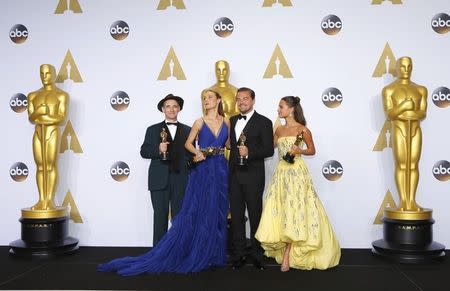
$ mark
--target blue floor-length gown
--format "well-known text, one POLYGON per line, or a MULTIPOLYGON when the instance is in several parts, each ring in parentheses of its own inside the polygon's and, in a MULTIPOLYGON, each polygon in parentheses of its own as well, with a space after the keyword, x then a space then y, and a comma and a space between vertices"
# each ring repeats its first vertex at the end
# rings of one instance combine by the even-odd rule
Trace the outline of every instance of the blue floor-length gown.
MULTIPOLYGON (((98 266, 98 271, 115 272, 124 276, 131 276, 143 273, 160 273, 164 272, 181 273, 197 272, 213 266, 223 266, 226 262, 226 251, 227 231, 226 227, 228 207, 228 173, 227 162, 223 154, 208 156, 207 159, 199 163, 190 173, 181 210, 172 222, 172 226, 156 246, 148 252, 138 257, 125 257, 116 259, 98 266)), ((224 147, 228 134, 227 126, 224 122, 216 136, 204 122, 199 132, 198 139, 200 148, 213 147, 224 147)))

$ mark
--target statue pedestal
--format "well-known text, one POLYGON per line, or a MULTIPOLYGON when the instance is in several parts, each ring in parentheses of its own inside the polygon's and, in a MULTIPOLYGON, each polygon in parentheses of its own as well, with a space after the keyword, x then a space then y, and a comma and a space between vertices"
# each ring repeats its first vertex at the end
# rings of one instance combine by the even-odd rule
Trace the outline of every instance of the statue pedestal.
POLYGON ((46 218, 24 218, 25 208, 22 212, 22 217, 19 221, 21 222, 21 239, 19 239, 10 243, 10 254, 15 256, 33 258, 46 258, 61 255, 72 254, 78 250, 78 240, 68 236, 68 232, 69 216, 46 218))
POLYGON ((433 242, 432 227, 434 221, 432 218, 424 220, 406 220, 394 219, 383 217, 383 238, 372 243, 373 248, 371 252, 386 259, 401 263, 426 263, 441 259, 445 256, 445 246, 437 242, 433 242))

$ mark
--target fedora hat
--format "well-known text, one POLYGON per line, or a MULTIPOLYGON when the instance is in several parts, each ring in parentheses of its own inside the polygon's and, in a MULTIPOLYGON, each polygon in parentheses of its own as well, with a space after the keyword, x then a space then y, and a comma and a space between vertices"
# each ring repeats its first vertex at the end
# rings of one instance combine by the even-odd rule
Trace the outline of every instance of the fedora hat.
POLYGON ((181 111, 183 107, 184 101, 181 97, 173 95, 174 94, 170 94, 168 95, 159 101, 157 106, 158 110, 162 112, 162 108, 164 104, 165 101, 170 100, 175 100, 178 104, 180 108, 180 112, 181 111))

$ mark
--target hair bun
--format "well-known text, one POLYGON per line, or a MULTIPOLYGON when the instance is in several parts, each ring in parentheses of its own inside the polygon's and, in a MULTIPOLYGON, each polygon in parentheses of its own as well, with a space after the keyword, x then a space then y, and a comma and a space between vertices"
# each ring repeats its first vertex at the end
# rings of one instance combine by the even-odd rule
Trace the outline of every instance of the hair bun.
POLYGON ((294 97, 295 99, 297 104, 301 103, 300 102, 300 97, 296 96, 294 97))

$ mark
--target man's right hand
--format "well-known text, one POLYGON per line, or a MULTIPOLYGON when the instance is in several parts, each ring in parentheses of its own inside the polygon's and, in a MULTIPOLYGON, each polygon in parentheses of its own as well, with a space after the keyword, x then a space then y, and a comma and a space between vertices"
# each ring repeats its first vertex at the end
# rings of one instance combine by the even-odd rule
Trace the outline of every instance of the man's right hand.
POLYGON ((245 157, 249 156, 248 155, 248 150, 247 146, 243 145, 238 145, 237 148, 238 146, 239 155, 245 157))
POLYGON ((167 152, 167 150, 169 142, 164 142, 159 144, 159 149, 160 153, 167 152))

